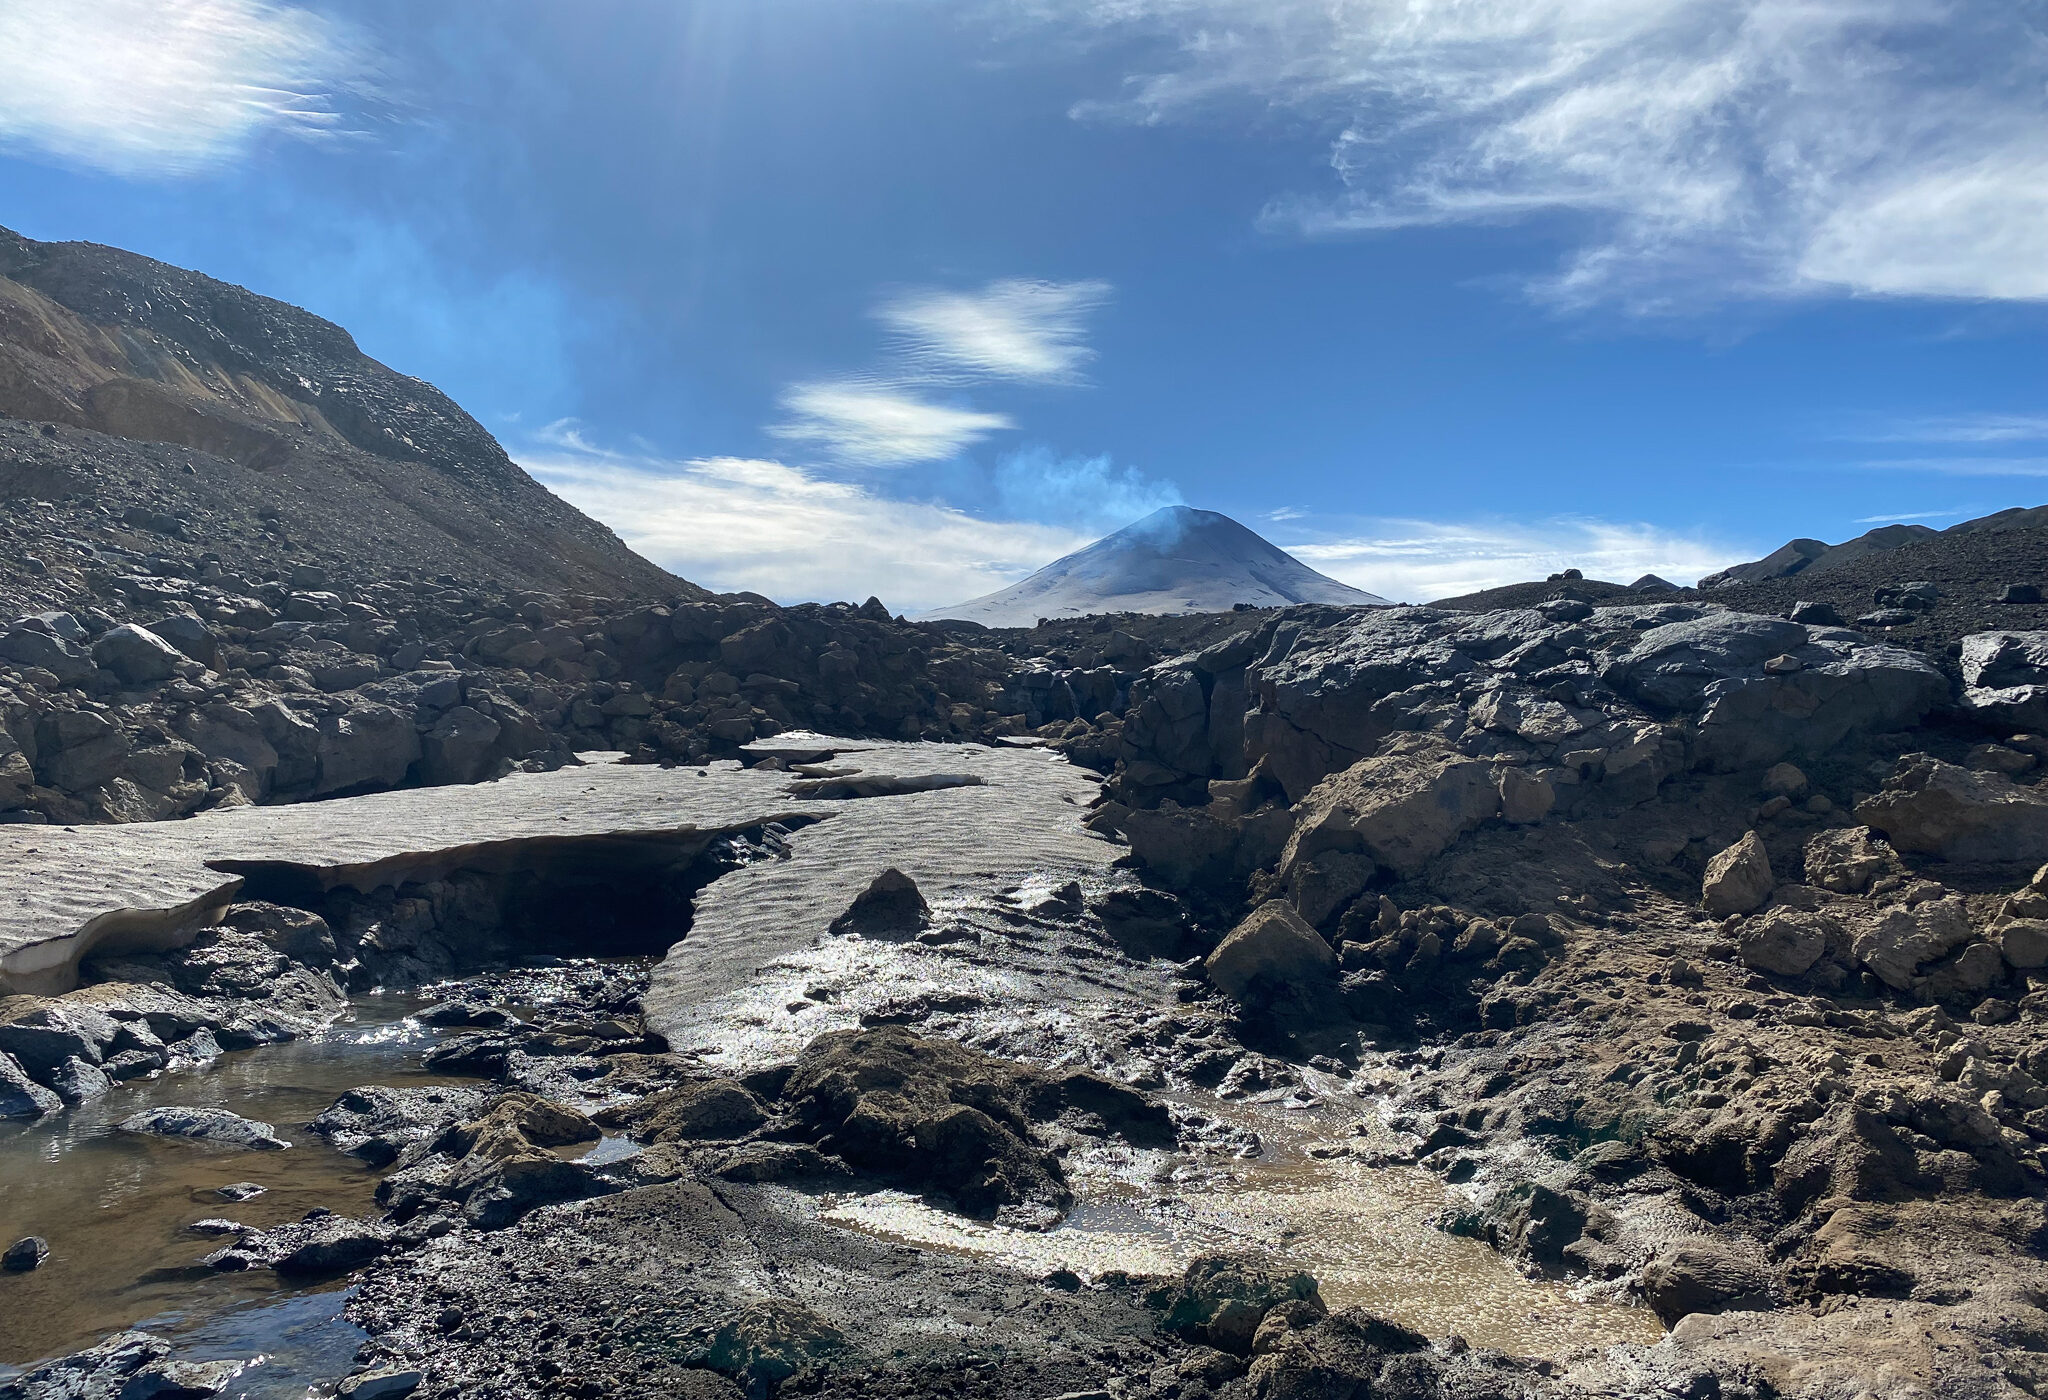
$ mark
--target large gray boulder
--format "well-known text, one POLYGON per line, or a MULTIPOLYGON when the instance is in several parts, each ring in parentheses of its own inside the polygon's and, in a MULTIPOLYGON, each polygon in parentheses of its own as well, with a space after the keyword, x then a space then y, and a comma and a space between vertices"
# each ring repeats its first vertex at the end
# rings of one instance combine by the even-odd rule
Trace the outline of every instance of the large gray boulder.
POLYGON ((32 627, 18 626, 0 634, 0 659, 26 667, 38 667, 56 675, 60 683, 68 685, 90 685, 100 675, 97 663, 76 643, 44 630, 32 627))
POLYGON ((108 1048, 120 1036, 120 1026, 111 1016, 96 1007, 58 1000, 23 997, 0 1002, 5 1019, 0 1021, 0 1054, 11 1056, 33 1077, 46 1085, 66 1062, 76 1059, 95 1066, 103 1061, 108 1048))
POLYGON ((353 706, 344 714, 327 718, 320 726, 318 746, 319 774, 314 791, 316 796, 391 788, 404 781, 412 765, 422 756, 420 737, 408 717, 386 706, 364 703, 353 706))
POLYGON ((467 705, 456 705, 441 715, 424 737, 422 743, 422 776, 427 783, 435 785, 472 783, 483 777, 490 763, 502 729, 498 721, 467 705))
POLYGON ((206 667, 213 666, 218 656, 219 641, 212 629, 195 616, 183 613, 173 613, 152 624, 149 630, 173 646, 186 657, 206 667))
POLYGON ((1228 934, 1205 961, 1204 968, 1212 983, 1232 998, 1245 1002, 1295 991, 1312 992, 1326 986, 1334 975, 1338 960, 1329 945, 1287 902, 1275 900, 1260 906, 1228 934))
POLYGON ((1995 631, 1972 634, 1964 639, 1959 660, 1964 686, 1961 697, 1962 708, 1976 717, 2004 727, 2031 730, 2048 729, 2048 631, 1995 631))
POLYGON ((36 725, 37 773, 45 785, 73 793, 83 791, 107 782, 121 773, 132 747, 129 737, 106 716, 90 710, 59 710, 44 714, 36 725))
POLYGON ((1761 907, 1770 897, 1776 882, 1767 852, 1756 832, 1750 830, 1744 837, 1709 860, 1702 881, 1702 903, 1709 913, 1719 917, 1749 913, 1761 907))
POLYGON ((1295 828, 1281 861, 1280 873, 1291 880, 1298 866, 1328 852, 1362 852, 1378 865, 1402 875, 1414 874, 1466 832, 1499 813, 1501 799, 1492 764, 1468 757, 1431 735, 1400 735, 1380 754, 1361 760, 1317 785, 1300 803, 1295 828))
POLYGON ((2048 793, 2014 783, 2001 774, 1964 769, 1921 753, 1904 756, 1881 792, 1865 800, 1855 811, 1859 820, 1883 834, 1897 851, 1966 863, 2022 862, 2037 866, 2048 861, 2048 793))
POLYGON ((176 675, 180 667, 189 663, 189 658, 155 633, 137 624, 124 624, 110 629, 92 644, 92 658, 102 669, 112 672, 126 687, 141 687, 161 683, 176 675))
POLYGON ((1853 735, 1886 732, 1910 727, 1949 699, 1948 681, 1928 660, 1902 648, 1869 644, 1853 633, 1807 627, 1787 620, 1736 613, 1713 613, 1651 629, 1603 668, 1603 678, 1618 690, 1655 710, 1696 715, 1695 760, 1724 771, 1771 764, 1791 756, 1825 753, 1853 735))
POLYGON ((62 1102, 57 1095, 33 1080, 14 1057, 0 1052, 0 1120, 39 1118, 62 1108, 62 1102))

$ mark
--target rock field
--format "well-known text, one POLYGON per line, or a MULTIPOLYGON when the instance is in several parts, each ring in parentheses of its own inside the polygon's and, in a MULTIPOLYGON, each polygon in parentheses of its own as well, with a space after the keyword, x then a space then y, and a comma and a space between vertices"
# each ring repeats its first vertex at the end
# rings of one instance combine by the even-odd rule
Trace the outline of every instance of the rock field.
MULTIPOLYGON (((788 607, 673 580, 531 484, 459 408, 368 360, 326 322, 122 253, 6 238, 0 257, 0 1049, 0 1133, 43 1133, 77 1106, 330 1027, 373 987, 433 996, 420 1075, 357 1085, 303 1124, 195 1100, 122 1116, 138 1145, 220 1154, 336 1152, 374 1178, 377 1209, 243 1228, 229 1196, 194 1205, 191 1270, 303 1286, 346 1280, 361 1343, 339 1396, 1025 1396, 1045 1400, 2001 1397, 2048 1394, 2048 653, 2042 528, 1945 532, 1700 592, 1561 577, 1433 606, 1058 619, 1027 630, 901 620, 879 602, 788 607), (1395 1278, 1362 1307, 1306 1267, 1330 1218, 1359 1235, 1426 1229, 1485 1299, 1585 1324, 1504 1331, 1455 1296, 1408 1308, 1395 1278), (1172 1233, 1197 1208, 1260 1222, 1256 1250, 1172 1233), (863 1208, 919 1221, 920 1237, 848 1224, 863 1208), (1284 1166, 1289 1188, 1249 1193, 1254 1164, 1284 1166), (1085 1243, 1144 1237, 1126 1266, 1085 1243), (530 508, 538 525, 514 548, 501 521, 530 508)), ((128 1331, 0 1381, 7 1400, 233 1394, 243 1364, 184 1358, 174 1337, 128 1331)), ((6 1252, 0 1289, 67 1249, 61 1219, 6 1252)))

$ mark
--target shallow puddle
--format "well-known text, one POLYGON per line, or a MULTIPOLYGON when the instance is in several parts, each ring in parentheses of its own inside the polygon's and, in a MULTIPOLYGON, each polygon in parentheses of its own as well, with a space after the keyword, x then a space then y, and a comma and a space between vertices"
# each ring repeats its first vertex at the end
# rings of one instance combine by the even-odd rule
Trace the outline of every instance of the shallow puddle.
POLYGON ((1448 1199, 1442 1183, 1416 1168, 1375 1169, 1345 1156, 1322 1161, 1304 1153, 1317 1125, 1313 1118, 1210 1101, 1201 1109, 1261 1133, 1265 1151, 1251 1160, 1183 1159, 1177 1180, 1149 1191, 1125 1173, 1076 1172, 1077 1205, 1063 1225, 1046 1233, 1013 1229, 965 1219, 896 1192, 838 1200, 821 1218, 899 1242, 981 1256, 1034 1275, 1067 1268, 1087 1278, 1114 1269, 1134 1274, 1177 1275, 1197 1254, 1252 1251, 1314 1274, 1330 1307, 1361 1306, 1435 1337, 1458 1332, 1474 1345, 1522 1355, 1553 1357, 1583 1348, 1658 1341, 1664 1331, 1649 1310, 1575 1298, 1563 1284, 1529 1280, 1492 1248, 1433 1228, 1431 1218, 1448 1199))
POLYGON ((318 1205, 346 1214, 371 1213, 377 1175, 302 1128, 344 1090, 368 1082, 422 1085, 449 1081, 417 1072, 418 1056, 434 1035, 403 1018, 423 1003, 395 996, 359 999, 350 1019, 304 1040, 223 1055, 207 1066, 122 1086, 106 1097, 36 1124, 0 1127, 0 1243, 33 1234, 48 1238, 52 1256, 32 1274, 0 1274, 0 1370, 91 1345, 110 1332, 136 1326, 174 1336, 200 1329, 238 1331, 227 1319, 278 1298, 280 1286, 269 1272, 215 1273, 199 1260, 229 1241, 190 1232, 194 1221, 219 1217, 262 1228, 296 1220, 318 1205), (281 1153, 229 1150, 115 1131, 115 1123, 159 1105, 218 1106, 275 1126, 293 1147, 281 1153), (264 1194, 239 1204, 219 1196, 217 1187, 247 1181, 266 1188, 264 1194))

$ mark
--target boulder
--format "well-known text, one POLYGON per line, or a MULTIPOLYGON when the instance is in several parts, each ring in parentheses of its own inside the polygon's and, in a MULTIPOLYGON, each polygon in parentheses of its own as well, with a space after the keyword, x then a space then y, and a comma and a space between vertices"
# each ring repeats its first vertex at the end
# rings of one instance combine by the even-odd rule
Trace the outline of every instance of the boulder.
POLYGON ((1702 884, 1702 903, 1709 913, 1722 917, 1753 912, 1768 900, 1776 883, 1766 850, 1756 832, 1751 831, 1735 844, 1717 854, 1708 862, 1702 884))
POLYGON ((1239 845, 1237 824, 1219 819, 1203 808, 1183 808, 1169 800, 1156 809, 1133 809, 1122 818, 1121 827, 1136 863, 1150 873, 1156 883, 1171 889, 1184 891, 1222 884, 1234 875, 1239 845))
POLYGON ((1511 824, 1526 825, 1540 822, 1553 808, 1556 796, 1555 787, 1547 778, 1517 767, 1504 767, 1499 771, 1498 784, 1502 817, 1511 824))
POLYGON ((58 1000, 22 997, 0 999, 0 1054, 12 1056, 30 1075, 45 1083, 57 1069, 73 1058, 94 1066, 100 1063, 119 1034, 119 1026, 109 1014, 91 1005, 58 1000))
POLYGON ((59 710, 43 714, 36 725, 37 773, 45 785, 69 792, 80 792, 100 785, 119 775, 131 750, 131 740, 112 720, 92 710, 59 710))
POLYGON ((0 1121, 39 1118, 60 1110, 64 1105, 55 1094, 32 1079, 11 1055, 0 1051, 0 1121))
POLYGON ((329 1277, 361 1268, 389 1250, 394 1236, 390 1226, 331 1213, 318 1213, 306 1219, 250 1235, 235 1244, 206 1257, 207 1264, 223 1272, 267 1267, 284 1277, 329 1277))
POLYGON ((49 1256, 50 1250, 47 1240, 36 1236, 29 1236, 16 1241, 0 1254, 0 1271, 16 1273, 30 1272, 40 1267, 49 1256))
POLYGON ((1212 984, 1242 1003, 1326 988, 1337 970, 1337 957, 1327 942, 1288 903, 1276 900, 1263 904, 1225 936, 1203 965, 1212 984))
POLYGON ((266 1151, 283 1150, 291 1144, 279 1138, 272 1125, 249 1120, 224 1109, 167 1106, 147 1110, 124 1119, 117 1126, 120 1131, 184 1140, 220 1147, 266 1151))
POLYGON ((1304 921, 1312 926, 1320 926, 1359 895, 1377 871, 1370 857, 1354 852, 1329 852, 1312 860, 1298 864, 1293 870, 1290 899, 1304 921))
POLYGON ((2005 962, 2015 969, 2033 971, 2048 967, 2048 919, 2020 919, 2003 923, 1995 929, 1992 936, 2005 962))
POLYGON ((1667 1327, 1688 1314, 1771 1307, 1769 1274, 1761 1264, 1717 1244, 1704 1240, 1668 1248, 1644 1267, 1641 1278, 1642 1294, 1667 1327))
POLYGON ((1199 1256, 1188 1265, 1180 1282, 1148 1299, 1164 1311, 1159 1324, 1161 1331, 1240 1356, 1250 1355, 1261 1324, 1273 1310, 1297 1303, 1306 1304, 1312 1317, 1328 1315, 1315 1278, 1304 1271, 1289 1271, 1246 1256, 1212 1254, 1199 1256))
POLYGON ((656 1093, 629 1106, 603 1115, 600 1120, 607 1126, 626 1129, 636 1140, 648 1143, 700 1139, 726 1140, 744 1137, 768 1121, 761 1102, 742 1085, 725 1079, 685 1083, 656 1093))
POLYGON ((490 1097, 490 1090, 481 1086, 394 1087, 368 1084, 345 1092, 326 1110, 306 1124, 308 1129, 327 1140, 339 1151, 378 1167, 390 1165, 410 1146, 433 1139, 450 1126, 479 1117, 490 1097))
POLYGON ((337 1386, 335 1393, 339 1400, 402 1400, 416 1391, 425 1379, 423 1373, 417 1370, 402 1368, 374 1370, 348 1377, 337 1386))
POLYGON ((1695 759, 1709 766, 1729 770, 1768 765, 1790 756, 1823 754, 1854 734, 1886 732, 1909 727, 1949 698, 1947 678, 1925 658, 1902 648, 1868 644, 1787 620, 1736 613, 1709 613, 1647 630, 1629 649, 1605 665, 1602 675, 1610 686, 1654 709, 1696 715, 1695 759))
POLYGON ((0 634, 0 659, 25 667, 36 667, 55 674, 61 684, 90 686, 100 675, 97 663, 74 642, 45 631, 17 627, 0 634))
POLYGON ((847 910, 832 922, 829 930, 836 934, 883 938, 911 938, 928 925, 932 914, 915 881, 892 866, 882 872, 854 900, 847 910))
POLYGON ((213 667, 218 655, 218 639, 211 629, 196 617, 182 613, 173 613, 151 625, 151 631, 174 647, 186 657, 206 667, 213 667))
POLYGON ((967 1213, 1012 1224, 1042 1227, 1056 1222, 1072 1201, 1059 1158, 1032 1140, 1032 1109, 1047 1084, 1040 1072, 947 1041, 917 1037, 899 1026, 821 1034, 801 1053, 783 1090, 783 1101, 820 1149, 906 1189, 928 1191, 947 1198, 967 1213))
POLYGON ((1952 895, 1911 906, 1888 908, 1856 933, 1851 948, 1853 956, 1889 987, 1902 991, 1911 989, 1921 969, 1950 953, 1977 936, 1962 897, 1952 895))
POLYGON ((496 720, 467 705, 457 705, 443 713, 422 740, 422 778, 431 785, 474 783, 486 775, 502 727, 496 720))
POLYGON ((1281 860, 1280 873, 1291 880, 1296 865, 1333 851, 1358 851, 1400 876, 1413 875, 1466 832, 1499 813, 1501 800, 1491 763, 1467 757, 1432 735, 1403 734, 1390 741, 1382 753, 1360 761, 1318 784, 1301 802, 1295 826, 1281 860))
POLYGON ((1995 631, 1972 634, 1963 639, 1959 661, 1963 684, 1961 704, 1966 713, 2002 727, 2035 730, 2048 729, 2048 631, 1995 631))
POLYGON ((2016 784, 2002 774, 1965 769, 1921 753, 1901 757, 1884 790, 1865 800, 1856 810, 1857 818, 1886 836, 1897 850, 1965 863, 2023 862, 2037 866, 2048 860, 2048 793, 2016 784))
POLYGON ((1771 910, 1747 922, 1738 935, 1738 951, 1744 963, 1755 969, 1781 976, 1793 977, 1805 974, 1826 951, 1833 925, 1821 914, 1789 908, 1771 910))
POLYGON ((421 757, 421 741, 409 718, 382 704, 363 703, 352 706, 345 714, 329 717, 321 723, 317 745, 318 773, 314 794, 323 796, 393 787, 403 782, 412 765, 421 757))
POLYGON ((1804 849, 1804 874, 1806 883, 1838 893, 1859 894, 1868 889, 1872 881, 1896 865, 1896 858, 1890 847, 1866 826, 1820 832, 1809 839, 1804 849))
POLYGON ((135 624, 124 624, 107 630, 92 646, 92 657, 97 665, 115 675, 124 686, 134 688, 158 684, 173 677, 190 659, 151 630, 135 624))

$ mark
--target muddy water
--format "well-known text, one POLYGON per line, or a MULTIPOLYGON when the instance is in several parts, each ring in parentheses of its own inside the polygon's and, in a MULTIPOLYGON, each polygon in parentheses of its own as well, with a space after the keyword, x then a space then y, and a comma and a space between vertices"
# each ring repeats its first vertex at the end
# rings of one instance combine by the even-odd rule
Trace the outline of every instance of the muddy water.
POLYGON ((1373 1169, 1349 1157, 1318 1159, 1306 1150, 1344 1128, 1333 1116, 1206 1100, 1186 1105, 1258 1133, 1263 1146, 1257 1158, 1081 1164, 1073 1174, 1077 1205, 1063 1225, 1047 1233, 1018 1230, 962 1219, 897 1193, 837 1200, 822 1218, 911 1245, 976 1255, 1034 1274, 1066 1268, 1086 1277, 1114 1269, 1134 1274, 1177 1275, 1194 1256, 1216 1250, 1263 1254, 1314 1275, 1331 1307, 1361 1306, 1435 1337, 1458 1332, 1473 1344, 1522 1355, 1547 1356, 1627 1342, 1654 1343, 1664 1330, 1647 1309, 1577 1299, 1562 1284, 1528 1280, 1490 1247, 1435 1229, 1430 1220, 1449 1198, 1440 1182, 1417 1168, 1373 1169))
POLYGON ((0 1275, 0 1370, 96 1343, 108 1332, 137 1326, 201 1344, 221 1338, 254 1343, 235 1355, 272 1349, 265 1333, 336 1317, 343 1294, 331 1289, 272 1316, 282 1291, 269 1272, 216 1273, 198 1262, 227 1241, 190 1232, 194 1221, 219 1217, 262 1228, 298 1219, 318 1205, 349 1214, 369 1214, 377 1175, 302 1129, 343 1091, 369 1081, 411 1085, 447 1082, 417 1072, 418 1058, 434 1034, 403 1018, 422 1003, 395 997, 359 998, 349 1018, 314 1037, 221 1057, 203 1068, 130 1083, 107 1097, 35 1125, 0 1125, 0 1242, 36 1233, 50 1240, 51 1258, 33 1274, 0 1275), (219 1106, 273 1125, 294 1146, 283 1152, 235 1151, 117 1132, 113 1125, 131 1114, 159 1105, 219 1106), (240 1181, 264 1186, 265 1194, 239 1204, 222 1198, 216 1188, 240 1181))

